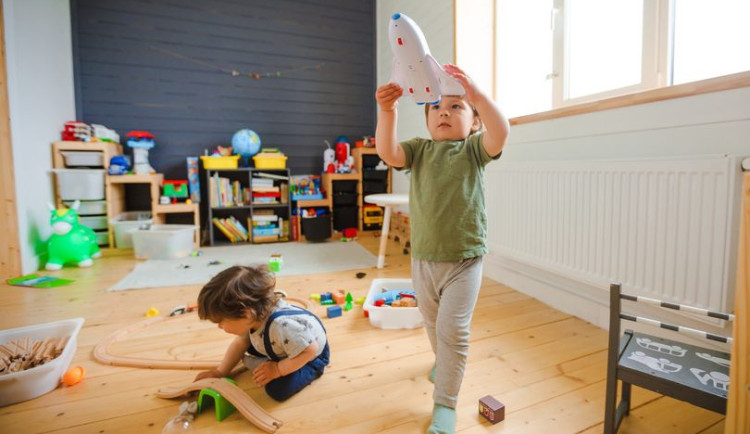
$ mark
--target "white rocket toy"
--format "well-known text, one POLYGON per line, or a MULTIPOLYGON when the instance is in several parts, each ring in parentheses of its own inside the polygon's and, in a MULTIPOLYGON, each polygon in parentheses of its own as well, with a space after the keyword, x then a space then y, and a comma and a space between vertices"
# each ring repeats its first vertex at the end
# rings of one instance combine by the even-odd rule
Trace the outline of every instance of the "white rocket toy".
POLYGON ((440 101, 442 95, 464 95, 464 88, 457 80, 445 72, 441 65, 431 56, 425 37, 418 25, 410 18, 404 14, 396 13, 391 18, 389 25, 389 38, 394 57, 391 81, 400 85, 406 93, 410 94, 417 104, 436 103, 440 101))

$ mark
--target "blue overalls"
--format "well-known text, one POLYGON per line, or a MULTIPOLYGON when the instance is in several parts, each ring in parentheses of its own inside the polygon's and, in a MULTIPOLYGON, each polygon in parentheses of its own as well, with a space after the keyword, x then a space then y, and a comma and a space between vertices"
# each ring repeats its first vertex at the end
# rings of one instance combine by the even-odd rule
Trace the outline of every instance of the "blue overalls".
MULTIPOLYGON (((296 371, 271 381, 265 387, 267 394, 276 401, 284 401, 301 390, 323 374, 324 368, 329 364, 329 346, 326 339, 326 344, 321 354, 314 359, 310 361, 296 371)), ((264 346, 267 354, 263 354, 256 350, 251 343, 247 350, 248 353, 256 357, 263 358, 267 357, 276 362, 282 360, 274 352, 271 344, 270 335, 270 326, 275 319, 280 316, 291 315, 311 315, 318 321, 325 332, 325 328, 319 318, 311 312, 301 308, 296 308, 296 310, 280 310, 272 313, 266 322, 264 333, 264 346)))

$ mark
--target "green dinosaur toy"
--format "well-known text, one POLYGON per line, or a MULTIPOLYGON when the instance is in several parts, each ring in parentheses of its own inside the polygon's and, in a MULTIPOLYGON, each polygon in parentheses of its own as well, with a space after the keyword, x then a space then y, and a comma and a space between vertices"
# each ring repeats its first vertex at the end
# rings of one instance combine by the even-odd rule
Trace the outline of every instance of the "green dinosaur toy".
POLYGON ((80 202, 76 201, 70 209, 66 208, 56 209, 50 204, 51 215, 50 222, 53 234, 48 241, 48 260, 45 267, 48 270, 58 270, 68 263, 74 263, 80 267, 88 267, 92 265, 92 259, 102 256, 96 241, 96 236, 92 229, 81 224, 77 212, 80 202))

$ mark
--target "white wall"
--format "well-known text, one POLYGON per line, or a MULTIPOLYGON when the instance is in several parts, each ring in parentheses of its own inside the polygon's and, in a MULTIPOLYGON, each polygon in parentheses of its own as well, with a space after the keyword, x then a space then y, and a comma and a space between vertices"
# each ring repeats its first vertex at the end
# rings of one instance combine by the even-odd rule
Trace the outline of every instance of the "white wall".
MULTIPOLYGON (((377 0, 376 7, 377 81, 378 85, 387 83, 391 76, 393 55, 388 42, 388 26, 391 16, 397 12, 405 14, 414 20, 420 27, 423 32, 428 43, 431 54, 440 64, 453 63, 453 36, 454 32, 453 9, 453 0, 412 1, 406 0, 377 0)), ((399 111, 397 137, 401 140, 407 140, 414 137, 428 137, 423 106, 415 104, 410 97, 406 96, 399 101, 399 111)), ((408 193, 409 189, 408 176, 399 171, 393 171, 393 193, 408 193)))
MULTIPOLYGON (((75 106, 70 13, 68 0, 3 0, 11 132, 19 228, 20 247, 23 272, 28 273, 37 269, 40 263, 40 255, 46 251, 45 241, 50 236, 48 203, 53 203, 52 179, 49 170, 52 166, 51 157, 51 142, 59 139, 64 122, 75 119, 75 106)), ((11 163, 2 161, 3 166, 11 163)))
MULTIPOLYGON (((501 161, 487 167, 487 197, 488 209, 515 204, 500 204, 493 202, 492 186, 497 183, 504 163, 519 161, 629 159, 659 157, 727 154, 732 155, 750 155, 750 87, 699 95, 521 125, 513 127, 501 161)), ((486 275, 562 310, 604 327, 608 325, 608 288, 591 287, 582 282, 562 278, 527 264, 521 264, 497 254, 499 243, 493 235, 493 224, 491 214, 488 241, 490 252, 485 263, 486 275)), ((736 270, 736 255, 725 259, 732 270, 736 270)))

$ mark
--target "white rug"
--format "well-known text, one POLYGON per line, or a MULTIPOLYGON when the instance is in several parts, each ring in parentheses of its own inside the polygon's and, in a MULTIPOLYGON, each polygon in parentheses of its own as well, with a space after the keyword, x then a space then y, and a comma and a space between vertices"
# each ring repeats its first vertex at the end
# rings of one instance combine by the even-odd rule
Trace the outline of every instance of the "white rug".
POLYGON ((148 260, 137 265, 131 273, 108 290, 112 291, 169 286, 204 284, 221 271, 233 265, 266 264, 271 254, 281 254, 283 259, 283 266, 276 276, 283 276, 320 273, 375 267, 377 261, 377 257, 356 242, 302 243, 298 242, 201 248, 203 255, 170 260, 148 260))

